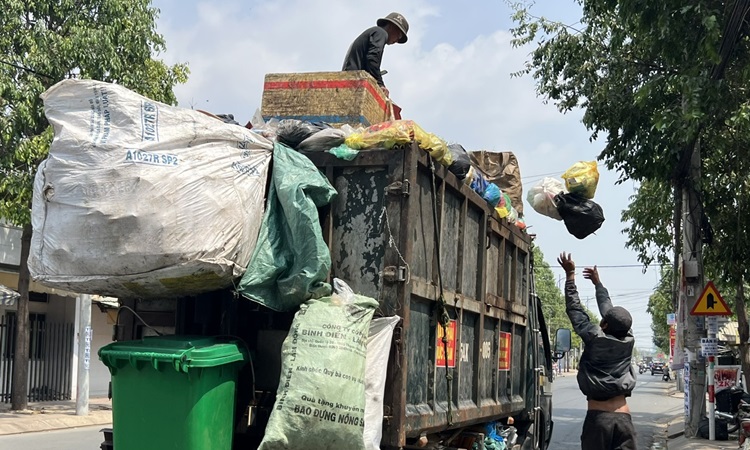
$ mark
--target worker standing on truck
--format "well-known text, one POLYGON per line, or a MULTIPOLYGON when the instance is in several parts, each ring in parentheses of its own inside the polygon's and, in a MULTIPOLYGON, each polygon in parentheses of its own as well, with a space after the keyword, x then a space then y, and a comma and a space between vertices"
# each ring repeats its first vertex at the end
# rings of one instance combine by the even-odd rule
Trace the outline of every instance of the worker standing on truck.
POLYGON ((370 74, 385 92, 386 96, 390 95, 385 87, 381 73, 381 62, 385 45, 391 45, 395 43, 403 44, 407 42, 407 34, 409 27, 407 20, 399 13, 394 12, 378 20, 377 25, 367 29, 356 38, 348 50, 342 69, 343 71, 358 70, 364 70, 370 74))
POLYGON ((636 434, 626 399, 636 386, 636 376, 631 361, 634 344, 631 315, 625 308, 613 306, 607 290, 601 283, 596 266, 582 270, 584 278, 591 280, 595 287, 597 302, 602 319, 599 325, 593 323, 581 304, 575 281, 575 264, 570 254, 562 252, 557 260, 566 273, 565 297, 567 313, 574 330, 581 338, 585 345, 579 364, 577 378, 580 390, 587 397, 588 409, 581 436, 581 450, 636 450, 636 434))

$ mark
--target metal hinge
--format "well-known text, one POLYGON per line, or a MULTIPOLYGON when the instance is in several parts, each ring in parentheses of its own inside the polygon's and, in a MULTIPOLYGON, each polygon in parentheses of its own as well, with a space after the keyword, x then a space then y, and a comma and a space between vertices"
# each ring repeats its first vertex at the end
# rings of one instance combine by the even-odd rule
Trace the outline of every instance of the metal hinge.
POLYGON ((393 417, 391 408, 387 405, 383 405, 383 422, 389 425, 393 417))
POLYGON ((382 276, 385 281, 393 283, 398 282, 406 282, 408 275, 408 268, 405 266, 386 266, 382 272, 382 276))
POLYGON ((393 195, 410 196, 410 182, 407 180, 402 181, 398 181, 386 186, 385 190, 387 194, 393 195))
POLYGON ((403 327, 401 326, 401 322, 396 326, 394 330, 393 338, 393 342, 398 345, 400 345, 402 340, 402 333, 403 327))

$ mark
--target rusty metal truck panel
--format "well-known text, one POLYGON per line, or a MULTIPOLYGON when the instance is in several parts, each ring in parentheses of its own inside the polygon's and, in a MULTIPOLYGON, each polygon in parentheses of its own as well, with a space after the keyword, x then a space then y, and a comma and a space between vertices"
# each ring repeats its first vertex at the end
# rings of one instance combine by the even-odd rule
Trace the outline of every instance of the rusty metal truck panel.
POLYGON ((533 409, 534 362, 529 351, 533 338, 529 328, 530 238, 516 227, 498 219, 486 202, 445 168, 432 164, 428 154, 414 145, 385 150, 362 151, 354 161, 342 161, 327 153, 307 154, 328 177, 339 195, 321 217, 324 235, 330 246, 333 264, 331 276, 344 279, 356 292, 379 299, 381 315, 400 315, 404 320, 396 330, 386 386, 383 446, 402 447, 408 438, 525 413, 533 409), (451 322, 447 328, 449 353, 446 361, 439 333, 438 316, 441 281, 442 293, 451 322), (451 385, 451 424, 448 423, 448 381, 451 385), (446 362, 453 379, 446 379, 446 362), (437 234, 433 210, 437 213, 437 234))

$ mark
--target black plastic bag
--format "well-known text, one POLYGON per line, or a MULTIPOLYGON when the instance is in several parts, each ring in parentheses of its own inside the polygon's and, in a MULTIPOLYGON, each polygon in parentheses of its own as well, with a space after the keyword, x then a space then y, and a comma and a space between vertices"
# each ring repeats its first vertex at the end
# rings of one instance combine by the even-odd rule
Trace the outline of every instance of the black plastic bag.
POLYGON ((304 140, 299 144, 297 149, 300 151, 317 152, 315 151, 324 152, 344 144, 346 136, 343 130, 332 128, 328 128, 313 134, 304 140))
MULTIPOLYGON (((728 423, 725 419, 716 417, 715 420, 715 439, 723 441, 729 440, 728 423)), ((698 432, 698 436, 705 439, 709 439, 709 419, 706 417, 702 417, 699 423, 698 432)))
POLYGON ((458 178, 463 181, 466 178, 471 167, 471 160, 466 150, 459 144, 450 144, 448 147, 452 156, 452 162, 448 169, 451 172, 458 178))
POLYGON ((320 123, 315 123, 293 119, 285 119, 280 121, 276 133, 277 137, 277 141, 294 149, 298 149, 299 144, 306 139, 316 133, 326 128, 330 128, 326 124, 320 123))
POLYGON ((602 209, 597 203, 576 194, 564 193, 560 193, 555 198, 557 205, 557 209, 565 224, 570 234, 579 239, 583 239, 598 230, 605 220, 602 209))

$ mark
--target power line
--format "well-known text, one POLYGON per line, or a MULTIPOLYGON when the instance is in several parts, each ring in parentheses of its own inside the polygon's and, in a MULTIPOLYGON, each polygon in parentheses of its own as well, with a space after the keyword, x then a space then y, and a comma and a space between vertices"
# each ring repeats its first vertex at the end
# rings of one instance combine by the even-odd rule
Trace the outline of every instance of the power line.
POLYGON ((43 77, 55 81, 57 80, 53 77, 48 75, 34 70, 20 65, 2 60, 0 60, 0 63, 13 67, 20 70, 26 71, 35 75, 43 77))

